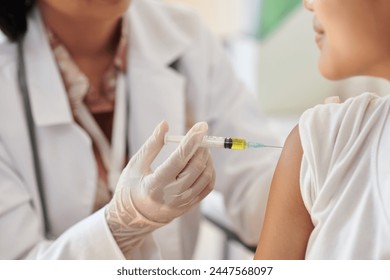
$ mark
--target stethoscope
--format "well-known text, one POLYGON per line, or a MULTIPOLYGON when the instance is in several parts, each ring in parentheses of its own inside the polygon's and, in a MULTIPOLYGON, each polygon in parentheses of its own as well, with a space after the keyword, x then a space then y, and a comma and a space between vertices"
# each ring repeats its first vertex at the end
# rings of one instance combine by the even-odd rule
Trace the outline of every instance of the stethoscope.
POLYGON ((50 232, 50 227, 48 217, 48 213, 46 204, 46 200, 44 190, 44 185, 38 150, 38 144, 37 146, 35 127, 31 108, 31 104, 29 96, 29 92, 27 84, 27 79, 25 63, 24 55, 23 50, 23 37, 18 40, 17 45, 17 75, 18 83, 20 91, 25 112, 26 123, 27 123, 30 142, 31 147, 32 151, 33 160, 36 183, 38 189, 42 212, 42 216, 44 223, 44 233, 47 238, 50 232))
MULTIPOLYGON (((126 157, 127 127, 126 123, 128 119, 129 109, 127 104, 129 96, 126 92, 126 78, 124 74, 118 76, 117 84, 114 120, 113 128, 112 143, 111 147, 106 143, 102 143, 104 144, 100 151, 108 173, 109 188, 113 192, 122 170, 124 161, 126 157)), ((23 38, 20 38, 17 43, 17 75, 19 87, 25 112, 25 117, 28 128, 30 143, 32 152, 35 176, 41 205, 45 236, 48 237, 50 229, 45 193, 44 183, 40 161, 36 134, 27 82, 27 77, 25 59, 23 49, 23 38)), ((102 138, 103 134, 86 107, 83 103, 78 112, 83 116, 82 120, 88 124, 85 128, 92 137, 94 141, 100 143, 104 142, 102 138)))

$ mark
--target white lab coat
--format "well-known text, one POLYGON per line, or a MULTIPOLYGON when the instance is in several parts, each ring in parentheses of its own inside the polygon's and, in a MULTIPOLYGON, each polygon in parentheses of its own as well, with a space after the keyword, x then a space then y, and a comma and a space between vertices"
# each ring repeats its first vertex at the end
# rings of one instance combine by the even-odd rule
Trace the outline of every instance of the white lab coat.
MULTIPOLYGON (((66 93, 52 53, 44 33, 39 13, 35 11, 31 16, 24 46, 28 85, 39 146, 40 162, 43 172, 49 219, 53 240, 44 239, 42 215, 32 162, 32 154, 16 76, 16 46, 8 42, 1 43, 0 48, 0 259, 24 258, 67 259, 123 259, 124 257, 112 236, 106 223, 103 209, 91 215, 97 184, 97 172, 90 137, 73 120, 66 93)), ((134 0, 129 10, 129 50, 127 88, 129 93, 128 148, 132 155, 141 146, 159 122, 164 119, 169 122, 171 133, 185 134, 186 102, 190 103, 192 115, 195 121, 208 121, 210 135, 244 137, 258 141, 271 142, 267 125, 258 108, 257 100, 246 92, 234 75, 223 50, 194 14, 186 9, 170 6, 154 0, 134 0), (176 71, 171 65, 176 64, 176 71)), ((217 173, 216 189, 223 193, 231 220, 243 239, 252 244, 256 243, 261 223, 271 177, 279 152, 265 149, 257 151, 213 151, 213 159, 217 173)), ((200 216, 199 207, 147 237, 135 258, 144 259, 164 258, 171 259, 191 259, 195 246, 200 216)), ((174 144, 165 147, 155 163, 161 162, 173 151, 174 144)))

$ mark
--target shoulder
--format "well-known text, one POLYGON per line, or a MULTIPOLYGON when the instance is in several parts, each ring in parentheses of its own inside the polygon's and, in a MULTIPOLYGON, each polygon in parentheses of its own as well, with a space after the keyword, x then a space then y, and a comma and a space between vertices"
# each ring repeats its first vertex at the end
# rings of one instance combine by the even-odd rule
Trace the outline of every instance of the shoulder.
MULTIPOLYGON (((348 180, 350 176, 355 170, 357 164, 368 164, 370 157, 377 148, 377 144, 381 137, 383 128, 388 119, 390 107, 390 97, 380 97, 371 93, 365 93, 356 97, 348 99, 343 103, 337 104, 328 104, 318 105, 313 108, 306 111, 301 117, 299 123, 299 132, 303 153, 301 169, 301 186, 302 194, 307 205, 311 205, 319 192, 327 186, 332 186, 341 185, 341 180, 348 180), (334 183, 329 183, 332 179, 334 183)), ((329 192, 333 191, 333 187, 328 187, 329 192)))
POLYGON ((307 241, 313 228, 312 222, 301 196, 299 179, 302 154, 302 150, 299 135, 299 129, 296 125, 287 138, 273 177, 269 196, 264 224, 255 258, 264 259, 304 259, 307 241))
POLYGON ((299 123, 299 129, 303 146, 307 146, 314 142, 321 146, 328 144, 336 144, 343 146, 353 137, 362 136, 362 134, 368 126, 374 126, 383 114, 389 107, 390 97, 380 97, 372 93, 364 93, 356 97, 347 99, 344 103, 335 103, 318 105, 304 112, 301 117, 299 123))
POLYGON ((301 119, 312 117, 320 115, 328 116, 328 117, 332 116, 339 117, 343 115, 348 114, 350 110, 354 110, 359 109, 359 111, 365 112, 365 115, 370 114, 371 109, 373 109, 381 104, 388 102, 388 96, 382 97, 374 93, 369 92, 365 92, 355 97, 348 98, 345 102, 341 103, 333 103, 321 104, 317 105, 312 108, 305 111, 302 115, 301 119), (336 113, 336 115, 333 114, 331 115, 328 113, 336 113), (369 111, 365 110, 369 108, 369 111))
MULTIPOLYGON (((291 131, 286 139, 281 156, 281 160, 282 159, 286 160, 286 162, 293 162, 298 163, 299 166, 302 156, 302 148, 300 138, 299 130, 299 126, 295 126, 291 131)), ((285 168, 288 169, 290 168, 285 168)))

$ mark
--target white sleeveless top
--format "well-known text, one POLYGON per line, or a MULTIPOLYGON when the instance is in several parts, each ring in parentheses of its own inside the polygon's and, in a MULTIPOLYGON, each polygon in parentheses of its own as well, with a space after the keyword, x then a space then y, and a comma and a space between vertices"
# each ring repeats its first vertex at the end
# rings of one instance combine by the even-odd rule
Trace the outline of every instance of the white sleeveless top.
POLYGON ((299 128, 303 151, 300 182, 303 200, 315 227, 310 237, 306 253, 306 259, 390 259, 390 96, 382 98, 366 93, 354 98, 348 99, 344 104, 319 105, 305 112, 300 119, 299 128))

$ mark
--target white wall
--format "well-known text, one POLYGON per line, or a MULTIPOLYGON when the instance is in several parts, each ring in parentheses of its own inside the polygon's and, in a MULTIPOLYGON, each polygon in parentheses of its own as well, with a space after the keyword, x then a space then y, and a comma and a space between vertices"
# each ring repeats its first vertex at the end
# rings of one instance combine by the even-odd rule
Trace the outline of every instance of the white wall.
POLYGON ((240 18, 242 13, 241 11, 242 5, 241 0, 162 0, 170 3, 176 3, 188 5, 198 12, 202 18, 208 25, 213 32, 222 38, 225 38, 233 36, 239 32, 241 28, 241 22, 240 18))
POLYGON ((302 6, 295 10, 279 28, 264 41, 260 42, 248 35, 255 33, 259 20, 261 0, 162 0, 164 1, 185 4, 194 8, 206 22, 212 31, 224 41, 237 74, 250 90, 258 96, 264 111, 274 116, 298 116, 306 109, 322 102, 325 97, 332 95, 339 95, 343 99, 354 96, 366 91, 377 92, 382 95, 390 94, 390 83, 381 79, 364 77, 351 78, 343 81, 329 81, 322 77, 319 72, 317 64, 319 52, 315 43, 312 22, 313 15, 302 6))
POLYGON ((335 84, 324 79, 319 73, 317 67, 318 51, 314 41, 314 34, 312 26, 312 15, 301 7, 293 12, 285 22, 272 34, 264 41, 259 43, 259 55, 257 63, 258 73, 257 79, 259 97, 264 110, 272 114, 298 114, 305 109, 321 102, 329 93, 334 91, 335 84))

